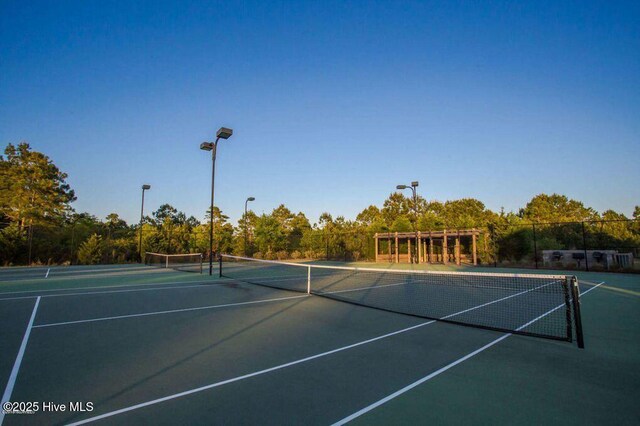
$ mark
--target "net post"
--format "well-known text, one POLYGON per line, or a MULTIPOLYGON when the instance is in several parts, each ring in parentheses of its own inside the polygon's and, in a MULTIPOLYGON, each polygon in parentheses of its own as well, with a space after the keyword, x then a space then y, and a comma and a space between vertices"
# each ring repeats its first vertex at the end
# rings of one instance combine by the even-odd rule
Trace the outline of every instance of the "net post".
POLYGON ((221 253, 218 257, 219 269, 219 278, 221 278, 223 276, 222 271, 222 257, 221 253))
POLYGON ((570 285, 571 289, 573 310, 575 327, 576 331, 576 337, 579 348, 584 349, 584 342, 582 326, 581 317, 580 306, 580 302, 579 298, 580 296, 577 277, 573 275, 570 280, 570 285))
POLYGON ((311 266, 308 266, 307 269, 307 294, 311 294, 311 266))
POLYGON ((165 266, 168 270, 169 266, 169 257, 167 254, 165 257, 165 266))
POLYGON ((203 272, 203 257, 201 253, 200 255, 200 274, 204 273, 203 272))
POLYGON ((572 318, 571 314, 572 310, 571 299, 571 292, 570 288, 571 284, 571 281, 569 277, 565 277, 562 281, 562 287, 564 299, 565 309, 566 335, 566 340, 571 343, 573 338, 572 323, 572 318))

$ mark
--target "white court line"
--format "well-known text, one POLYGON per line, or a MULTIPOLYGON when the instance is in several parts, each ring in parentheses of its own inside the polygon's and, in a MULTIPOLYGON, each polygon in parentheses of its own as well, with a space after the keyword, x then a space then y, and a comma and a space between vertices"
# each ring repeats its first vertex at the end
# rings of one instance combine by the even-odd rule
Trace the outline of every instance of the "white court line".
MULTIPOLYGON (((496 339, 482 347, 435 371, 415 382, 362 409, 334 423, 332 426, 339 426, 343 425, 401 395, 423 383, 428 381, 446 371, 467 360, 511 336, 513 333, 509 333, 496 339)), ((521 330, 525 328, 529 325, 548 315, 564 306, 563 303, 536 318, 521 326, 517 330, 521 330)), ((583 295, 605 283, 603 282, 598 284, 582 293, 583 295)))
MULTIPOLYGON (((145 407, 192 394, 242 380, 285 368, 329 355, 366 344, 402 333, 437 322, 436 319, 413 326, 353 344, 339 348, 333 350, 269 368, 245 375, 182 392, 142 403, 120 409, 73 423, 67 426, 79 425, 88 423, 145 407)), ((468 309, 448 316, 451 317, 469 311, 468 309)), ((513 295, 506 298, 513 297, 513 295)))
POLYGON ((45 278, 48 278, 50 272, 50 268, 48 269, 47 270, 47 271, 45 275, 45 278))
MULTIPOLYGON (((208 280, 206 281, 188 281, 168 282, 164 283, 162 282, 150 283, 130 284, 106 286, 76 287, 78 288, 65 288, 41 290, 29 290, 5 292, 0 292, 0 301, 1 300, 10 300, 1 298, 4 295, 34 293, 42 293, 58 291, 62 292, 69 291, 87 290, 94 289, 123 288, 129 287, 158 286, 164 286, 182 284, 207 284, 213 282, 208 280)), ((28 297, 35 297, 41 295, 39 294, 28 297)), ((46 295, 42 295, 43 297, 47 297, 46 295)))
POLYGON ((134 314, 106 317, 55 323, 49 323, 36 325, 32 328, 39 328, 50 327, 74 324, 93 322, 112 320, 128 318, 148 316, 184 312, 220 308, 253 304, 270 302, 309 297, 309 295, 305 294, 304 295, 270 299, 264 299, 255 301, 232 303, 228 304, 214 305, 199 307, 178 309, 134 314))
MULTIPOLYGON (((121 276, 155 274, 164 274, 170 272, 168 269, 159 269, 119 270, 115 269, 109 270, 100 270, 86 271, 83 273, 78 273, 74 271, 61 271, 54 268, 49 268, 52 269, 56 280, 75 280, 91 278, 104 279, 121 276)), ((20 276, 13 275, 9 276, 0 272, 0 283, 22 282, 27 281, 33 281, 40 277, 44 269, 38 269, 40 270, 29 271, 28 275, 25 273, 19 274, 20 276)))
MULTIPOLYGON (((87 269, 67 269, 67 267, 54 267, 48 269, 53 269, 56 274, 76 274, 81 275, 86 273, 103 272, 112 273, 110 272, 141 271, 156 269, 146 266, 120 267, 114 267, 87 269)), ((45 267, 22 267, 14 269, 11 267, 6 268, 0 268, 0 277, 4 274, 13 274, 24 275, 40 273, 44 270, 45 267)))
MULTIPOLYGON (((117 293, 138 292, 144 291, 165 290, 179 289, 192 288, 213 288, 215 285, 211 285, 195 284, 197 285, 186 286, 164 287, 119 290, 86 292, 70 293, 63 294, 43 295, 26 296, 9 298, 0 298, 0 301, 7 300, 14 300, 27 299, 37 297, 47 298, 54 297, 64 297, 82 295, 97 295, 117 293)), ((221 284, 215 284, 216 286, 221 284)))
POLYGON ((593 281, 582 280, 578 280, 579 284, 585 284, 593 286, 599 286, 603 284, 605 283, 603 282, 599 283, 591 282, 593 281))
MULTIPOLYGON (((30 320, 28 324, 12 370, 1 401, 2 403, 10 401, 12 393, 22 361, 30 334, 40 301, 40 297, 37 297, 30 320)), ((5 415, 4 410, 0 407, 0 425, 2 425, 5 415)))
POLYGON ((587 294, 587 293, 604 284, 606 283, 604 281, 595 285, 595 286, 588 289, 581 293, 581 295, 587 294))

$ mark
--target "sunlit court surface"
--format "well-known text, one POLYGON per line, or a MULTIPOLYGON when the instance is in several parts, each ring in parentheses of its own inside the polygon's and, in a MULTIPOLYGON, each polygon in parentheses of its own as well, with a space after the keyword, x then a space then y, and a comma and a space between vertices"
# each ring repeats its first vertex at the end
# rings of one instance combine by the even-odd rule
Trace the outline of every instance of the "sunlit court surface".
MULTIPOLYGON (((585 424, 606 423, 614 411, 617 424, 637 424, 640 375, 637 367, 640 356, 638 275, 571 271, 578 278, 585 349, 579 349, 576 342, 559 341, 437 321, 349 303, 314 294, 317 271, 300 263, 302 270, 311 270, 311 293, 279 289, 300 277, 281 271, 265 270, 260 267, 241 272, 242 263, 230 258, 222 262, 222 278, 216 263, 213 277, 142 265, 115 265, 0 269, 0 341, 0 375, 6 386, 3 401, 38 401, 35 415, 3 415, 3 424, 247 424, 544 424, 548 423, 585 424)), ((516 299, 521 307, 536 301, 530 291, 498 302, 503 296, 465 308, 481 314, 516 299)), ((376 289, 373 271, 361 288, 351 287, 350 293, 388 292, 390 279, 376 289)), ((396 298, 413 283, 402 279, 384 298, 396 298)), ((447 270, 485 273, 488 268, 451 268, 447 270)), ((489 272, 528 274, 532 271, 493 269, 489 272)), ((355 271, 344 271, 335 282, 345 282, 355 271)), ((424 299, 419 304, 441 305, 444 301, 424 299)), ((546 320, 533 313, 521 322, 546 320)), ((352 263, 349 267, 370 268, 372 264, 352 263)), ((421 271, 425 265, 403 265, 421 271)), ((391 265, 373 264, 380 269, 391 265)))

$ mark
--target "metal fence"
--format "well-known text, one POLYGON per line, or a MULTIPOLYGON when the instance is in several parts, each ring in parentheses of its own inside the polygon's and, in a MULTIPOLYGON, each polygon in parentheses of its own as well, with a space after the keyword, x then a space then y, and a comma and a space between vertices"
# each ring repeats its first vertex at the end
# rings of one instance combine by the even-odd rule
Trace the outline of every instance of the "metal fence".
POLYGON ((637 220, 593 220, 595 221, 536 223, 489 226, 487 230, 494 245, 494 266, 503 266, 594 271, 640 271, 639 255, 640 257, 640 228, 637 220))
MULTIPOLYGON (((594 220, 596 221, 541 223, 493 223, 475 227, 481 231, 477 241, 477 259, 479 265, 498 267, 536 268, 596 271, 640 271, 640 222, 636 220, 594 220)), ((162 227, 145 224, 141 233, 138 227, 111 228, 107 225, 78 223, 53 226, 20 226, 15 223, 0 223, 0 265, 65 264, 90 263, 123 263, 140 261, 139 252, 151 251, 170 254, 185 253, 209 253, 209 225, 162 227)), ((365 228, 343 230, 332 230, 315 228, 291 232, 274 247, 258 247, 252 231, 246 234, 229 227, 214 231, 214 251, 270 259, 294 259, 344 261, 375 261, 375 233, 365 228)), ((444 247, 437 247, 432 261, 441 262, 446 256, 455 257, 452 244, 445 253, 444 247)), ((468 241, 461 241, 462 263, 470 259, 471 248, 468 241)), ((389 249, 388 244, 380 244, 379 250, 382 255, 389 249)), ((402 253, 406 248, 402 242, 399 249, 402 253)), ((447 228, 455 235, 455 228, 447 228)), ((431 230, 423 230, 422 235, 431 230)))

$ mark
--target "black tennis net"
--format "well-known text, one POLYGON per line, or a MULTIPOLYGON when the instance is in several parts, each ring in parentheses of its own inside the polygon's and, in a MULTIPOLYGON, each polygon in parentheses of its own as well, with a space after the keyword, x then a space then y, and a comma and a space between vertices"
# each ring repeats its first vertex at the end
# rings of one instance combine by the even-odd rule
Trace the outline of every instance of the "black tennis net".
POLYGON ((579 292, 576 278, 572 276, 554 275, 392 270, 315 265, 263 260, 226 255, 221 255, 220 260, 220 275, 240 281, 286 290, 312 294, 363 306, 424 318, 499 331, 572 342, 574 337, 583 348, 582 332, 579 305, 579 292))

